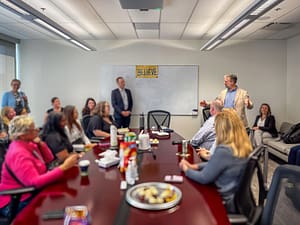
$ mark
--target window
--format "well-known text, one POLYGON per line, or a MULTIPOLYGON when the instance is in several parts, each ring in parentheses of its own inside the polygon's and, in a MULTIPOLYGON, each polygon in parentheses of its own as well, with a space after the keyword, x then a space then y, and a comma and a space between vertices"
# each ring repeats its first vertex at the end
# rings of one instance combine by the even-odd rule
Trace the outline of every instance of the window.
POLYGON ((15 78, 15 73, 16 73, 15 69, 16 67, 15 62, 16 62, 15 58, 16 54, 16 50, 15 43, 7 42, 9 41, 0 40, 0 104, 1 106, 2 96, 5 91, 10 90, 10 84, 11 80, 15 78))

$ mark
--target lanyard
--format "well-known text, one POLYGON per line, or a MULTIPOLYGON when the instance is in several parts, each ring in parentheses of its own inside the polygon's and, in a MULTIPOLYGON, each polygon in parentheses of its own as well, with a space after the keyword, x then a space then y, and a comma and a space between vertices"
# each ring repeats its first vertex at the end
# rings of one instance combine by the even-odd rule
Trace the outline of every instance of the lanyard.
POLYGON ((34 156, 36 156, 39 160, 43 162, 44 165, 45 163, 44 159, 39 155, 41 154, 38 154, 38 153, 34 148, 33 152, 34 156))

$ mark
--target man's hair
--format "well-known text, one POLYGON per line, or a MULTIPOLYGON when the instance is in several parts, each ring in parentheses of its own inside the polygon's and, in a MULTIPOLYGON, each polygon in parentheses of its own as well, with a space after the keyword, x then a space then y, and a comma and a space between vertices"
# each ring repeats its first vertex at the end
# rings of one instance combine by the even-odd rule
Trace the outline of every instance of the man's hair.
POLYGON ((223 109, 223 105, 221 100, 217 99, 215 100, 211 103, 211 106, 213 106, 217 112, 221 112, 223 109))
POLYGON ((118 83, 120 79, 124 79, 123 80, 125 79, 121 76, 120 76, 116 78, 116 82, 118 83))
POLYGON ((227 75, 224 76, 231 78, 229 79, 235 83, 237 83, 237 75, 233 74, 229 74, 227 75))

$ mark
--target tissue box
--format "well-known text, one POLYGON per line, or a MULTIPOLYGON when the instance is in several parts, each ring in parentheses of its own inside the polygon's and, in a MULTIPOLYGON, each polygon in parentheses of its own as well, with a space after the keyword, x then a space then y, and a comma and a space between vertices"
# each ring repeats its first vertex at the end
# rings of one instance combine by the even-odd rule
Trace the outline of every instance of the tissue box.
POLYGON ((120 160, 120 159, 116 157, 114 158, 109 159, 103 158, 101 158, 98 162, 98 164, 100 167, 107 168, 118 164, 120 160))

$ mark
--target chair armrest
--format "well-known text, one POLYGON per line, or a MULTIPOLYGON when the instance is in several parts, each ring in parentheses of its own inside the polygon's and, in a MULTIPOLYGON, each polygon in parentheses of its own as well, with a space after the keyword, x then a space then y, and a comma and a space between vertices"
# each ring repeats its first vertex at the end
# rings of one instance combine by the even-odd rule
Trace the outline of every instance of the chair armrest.
POLYGON ((228 214, 228 218, 230 223, 233 224, 248 224, 248 220, 247 217, 241 214, 228 214))
POLYGON ((36 188, 32 187, 28 187, 26 188, 22 188, 12 189, 8 190, 0 191, 0 195, 14 195, 27 193, 32 192, 36 190, 36 188))

